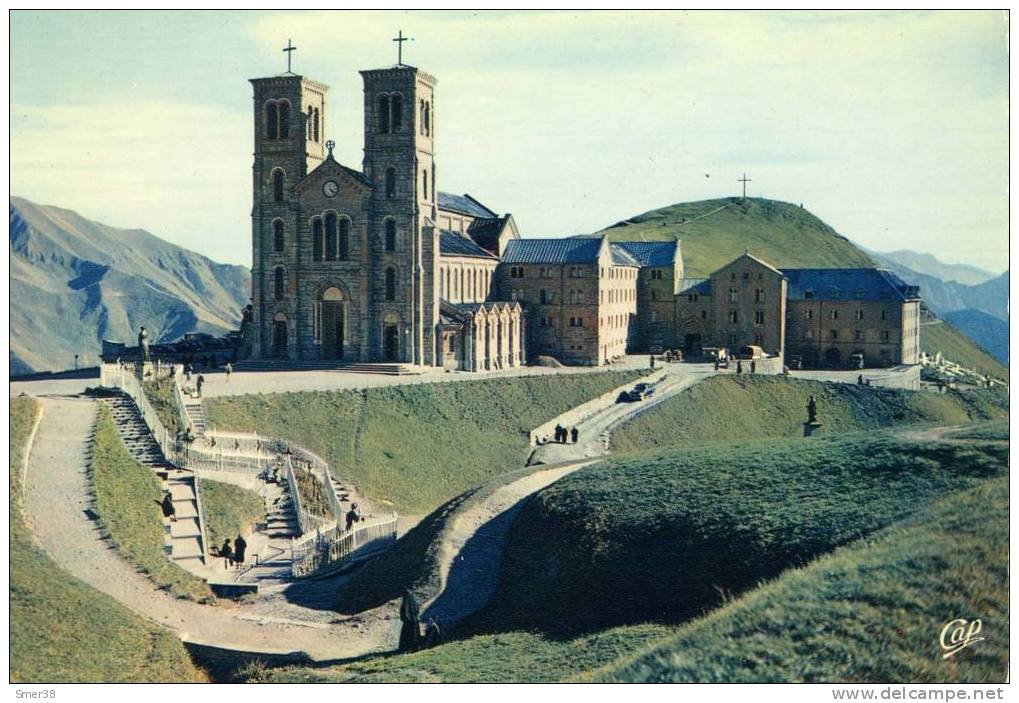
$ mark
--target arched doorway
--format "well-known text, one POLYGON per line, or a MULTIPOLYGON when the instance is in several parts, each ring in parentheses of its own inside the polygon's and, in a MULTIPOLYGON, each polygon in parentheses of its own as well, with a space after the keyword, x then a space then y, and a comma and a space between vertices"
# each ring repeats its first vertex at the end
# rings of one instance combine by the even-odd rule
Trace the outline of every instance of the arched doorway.
POLYGON ((829 348, 825 353, 825 363, 830 368, 837 368, 841 366, 841 353, 839 349, 835 348, 829 348))
POLYGON ((685 357, 699 357, 703 355, 703 335, 702 326, 699 320, 693 319, 689 319, 684 324, 683 352, 685 357))
POLYGON ((321 294, 319 303, 320 307, 321 353, 324 359, 344 359, 345 331, 345 301, 342 293, 337 287, 330 287, 321 294))
POLYGON ((275 358, 287 358, 288 352, 288 325, 286 317, 283 313, 277 313, 274 318, 273 322, 272 337, 272 356, 275 358))
POLYGON ((385 317, 383 323, 383 356, 385 361, 390 362, 396 362, 400 360, 399 322, 395 314, 389 312, 385 317))

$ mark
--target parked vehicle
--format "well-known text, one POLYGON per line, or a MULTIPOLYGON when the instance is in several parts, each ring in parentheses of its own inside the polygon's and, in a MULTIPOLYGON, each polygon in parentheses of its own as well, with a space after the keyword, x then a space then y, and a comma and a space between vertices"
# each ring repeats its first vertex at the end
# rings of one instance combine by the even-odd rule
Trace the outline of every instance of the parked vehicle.
POLYGON ((760 346, 752 345, 745 345, 738 350, 737 358, 743 360, 752 360, 765 358, 766 355, 764 351, 760 346))
POLYGON ((852 353, 849 357, 849 368, 856 369, 864 369, 864 354, 857 352, 859 353, 852 353))

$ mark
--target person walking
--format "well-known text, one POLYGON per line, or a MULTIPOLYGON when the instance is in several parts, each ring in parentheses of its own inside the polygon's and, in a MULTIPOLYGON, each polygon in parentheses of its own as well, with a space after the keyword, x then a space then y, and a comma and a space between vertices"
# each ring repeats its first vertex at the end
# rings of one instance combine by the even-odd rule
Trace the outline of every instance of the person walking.
POLYGON ((233 370, 231 362, 227 362, 225 366, 225 371, 226 381, 229 381, 233 370))
POLYGON ((574 426, 571 431, 572 443, 575 444, 577 443, 579 434, 578 430, 576 426, 574 426))
POLYGON ((199 375, 196 382, 197 390, 197 394, 200 399, 202 396, 202 390, 204 383, 204 375, 199 375))
POLYGON ((176 521, 175 510, 175 506, 173 505, 172 496, 168 491, 160 504, 164 518, 168 518, 172 521, 176 521))
POLYGON ((655 368, 655 358, 653 354, 652 353, 649 357, 649 365, 652 372, 655 368))
POLYGON ((755 375, 756 371, 756 361, 752 359, 750 363, 750 373, 755 375))
POLYGON ((239 568, 243 567, 245 559, 245 555, 247 544, 242 535, 238 535, 234 541, 234 560, 238 567, 239 568))
POLYGON ((225 568, 229 568, 233 566, 233 551, 230 539, 228 537, 224 542, 220 549, 220 555, 224 558, 225 568))
POLYGON ((736 374, 738 375, 742 374, 742 364, 741 360, 737 360, 736 370, 736 374))

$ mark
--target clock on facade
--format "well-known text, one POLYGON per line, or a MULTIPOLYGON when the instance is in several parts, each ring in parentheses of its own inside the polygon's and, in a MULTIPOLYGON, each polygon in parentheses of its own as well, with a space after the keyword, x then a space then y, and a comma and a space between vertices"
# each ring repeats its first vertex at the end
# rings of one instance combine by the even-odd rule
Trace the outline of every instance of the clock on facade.
POLYGON ((331 180, 324 183, 323 188, 323 193, 328 197, 332 198, 337 194, 339 189, 337 183, 331 180))

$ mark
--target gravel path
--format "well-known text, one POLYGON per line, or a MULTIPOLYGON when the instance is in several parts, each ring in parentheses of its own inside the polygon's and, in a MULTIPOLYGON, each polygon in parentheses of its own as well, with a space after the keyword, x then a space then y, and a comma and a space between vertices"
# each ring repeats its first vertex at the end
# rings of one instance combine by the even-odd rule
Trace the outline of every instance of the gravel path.
POLYGON ((294 584, 298 592, 277 591, 251 604, 203 605, 169 596, 131 566, 101 539, 95 524, 83 511, 88 507, 89 482, 85 472, 88 443, 98 408, 93 400, 74 398, 42 398, 43 416, 29 459, 25 500, 27 518, 43 547, 60 567, 138 613, 177 632, 183 640, 230 649, 279 653, 302 651, 314 660, 325 660, 393 649, 398 638, 399 623, 394 603, 347 619, 321 607, 335 585, 327 580, 294 584))

